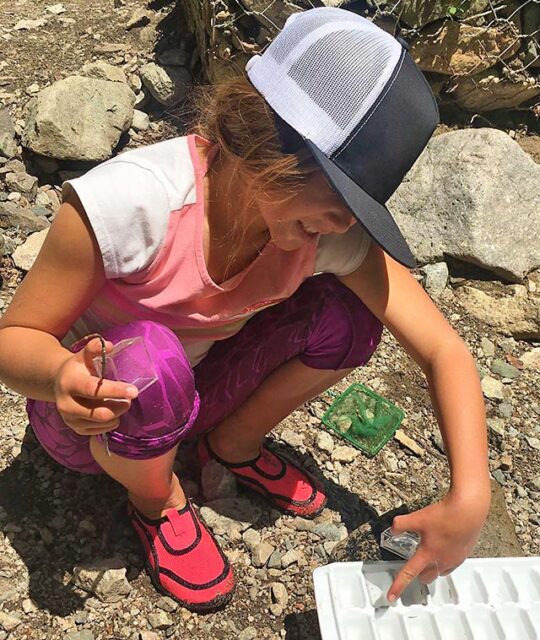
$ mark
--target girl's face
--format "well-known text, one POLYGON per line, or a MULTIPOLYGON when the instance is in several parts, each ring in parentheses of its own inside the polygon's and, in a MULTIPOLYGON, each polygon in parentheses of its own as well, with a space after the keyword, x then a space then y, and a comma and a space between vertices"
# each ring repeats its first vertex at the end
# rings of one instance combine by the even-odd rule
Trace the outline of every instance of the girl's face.
POLYGON ((311 240, 319 234, 340 233, 345 233, 356 221, 349 209, 338 195, 331 187, 322 171, 318 171, 310 177, 309 181, 300 192, 285 204, 273 204, 269 202, 260 203, 259 210, 272 240, 276 246, 283 250, 289 251, 297 249, 311 240))

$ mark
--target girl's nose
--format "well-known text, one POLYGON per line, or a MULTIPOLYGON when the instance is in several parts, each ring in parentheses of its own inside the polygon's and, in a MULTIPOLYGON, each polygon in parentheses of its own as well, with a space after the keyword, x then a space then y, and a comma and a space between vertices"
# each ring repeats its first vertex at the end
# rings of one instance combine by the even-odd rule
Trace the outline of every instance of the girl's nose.
POLYGON ((330 213, 330 219, 331 223, 334 229, 334 233, 345 233, 356 221, 353 215, 349 212, 342 212, 338 213, 330 213))

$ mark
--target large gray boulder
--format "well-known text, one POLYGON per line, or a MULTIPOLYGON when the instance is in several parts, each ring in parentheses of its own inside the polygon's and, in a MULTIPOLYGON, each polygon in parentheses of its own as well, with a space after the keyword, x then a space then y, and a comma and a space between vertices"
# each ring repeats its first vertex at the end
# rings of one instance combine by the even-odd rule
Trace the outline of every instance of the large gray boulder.
POLYGON ((540 167, 506 133, 487 128, 462 130, 439 135, 431 140, 388 204, 419 262, 423 264, 440 261, 447 256, 483 267, 512 282, 519 282, 526 274, 540 265, 540 167))
POLYGON ((127 84, 78 76, 72 76, 57 82, 43 90, 29 104, 26 119, 26 125, 22 139, 23 145, 44 156, 62 160, 102 161, 110 157, 119 140, 121 134, 128 130, 132 122, 135 95, 127 84))

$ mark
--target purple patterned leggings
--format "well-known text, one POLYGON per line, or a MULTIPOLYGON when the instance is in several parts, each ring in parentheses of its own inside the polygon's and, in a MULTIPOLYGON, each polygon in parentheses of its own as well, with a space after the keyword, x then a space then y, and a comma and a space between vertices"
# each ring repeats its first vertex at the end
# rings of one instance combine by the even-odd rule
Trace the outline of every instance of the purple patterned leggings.
MULTIPOLYGON (((382 333, 382 325, 359 298, 330 274, 311 277, 286 301, 257 313, 237 335, 214 344, 207 355, 193 370, 190 366, 182 345, 171 330, 157 322, 139 321, 106 329, 101 335, 114 343, 127 338, 142 335, 157 372, 158 380, 133 400, 129 410, 121 416, 119 426, 108 434, 109 447, 112 452, 131 459, 145 459, 159 456, 174 447, 181 440, 210 430, 242 404, 270 373, 289 360, 297 356, 307 366, 318 369, 337 370, 364 365, 376 349, 382 333)), ((104 473, 91 454, 88 436, 79 435, 64 423, 53 402, 27 400, 27 410, 30 423, 37 438, 53 459, 70 469, 85 473, 104 473)))

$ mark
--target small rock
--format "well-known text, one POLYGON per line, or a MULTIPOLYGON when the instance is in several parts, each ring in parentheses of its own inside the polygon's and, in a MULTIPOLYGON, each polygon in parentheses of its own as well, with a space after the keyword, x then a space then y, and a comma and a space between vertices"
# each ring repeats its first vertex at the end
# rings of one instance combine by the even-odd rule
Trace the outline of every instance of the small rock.
POLYGON ((7 158, 11 158, 17 154, 16 133, 9 112, 4 108, 0 107, 0 156, 3 156, 7 158))
POLYGON ((347 529, 343 526, 336 526, 334 523, 327 522, 317 524, 312 530, 312 533, 328 541, 340 541, 347 537, 347 529))
POLYGON ((176 103, 185 98, 192 83, 192 79, 190 73, 183 67, 166 66, 162 67, 153 63, 149 63, 142 67, 140 73, 143 83, 158 102, 166 106, 171 106, 176 103))
POLYGON ((331 457, 333 461, 346 462, 352 462, 358 455, 358 451, 355 449, 346 445, 342 445, 334 448, 332 452, 331 457))
POLYGON ((495 346, 493 342, 488 339, 484 337, 482 337, 480 341, 480 344, 483 352, 486 357, 493 357, 495 354, 495 346))
POLYGON ((10 632, 16 628, 20 625, 22 621, 17 617, 6 612, 0 611, 0 625, 5 631, 10 632))
POLYGON ((81 76, 113 82, 127 83, 127 79, 123 70, 100 59, 99 61, 88 63, 83 66, 79 73, 81 76))
POLYGON ((86 565, 76 566, 73 571, 75 584, 85 590, 95 595, 103 602, 118 602, 131 592, 131 586, 126 577, 126 569, 122 561, 118 558, 111 558, 109 559, 98 560, 86 565))
POLYGON ((504 399, 503 390, 503 386, 501 382, 489 376, 485 376, 481 381, 481 385, 483 393, 487 398, 494 399, 504 399))
POLYGON ((425 450, 419 445, 411 438, 404 433, 401 429, 398 429, 395 434, 395 437, 397 441, 415 454, 420 457, 424 456, 425 450))
POLYGON ((334 443, 333 439, 329 433, 325 431, 321 431, 318 435, 317 440, 317 445, 320 450, 325 451, 331 454, 334 448, 334 443))
POLYGON ((201 480, 203 492, 205 496, 208 500, 213 500, 223 498, 234 497, 237 493, 237 486, 235 477, 232 472, 215 460, 210 460, 204 467, 201 474, 201 480))
POLYGON ((32 612, 37 610, 37 607, 31 599, 27 598, 23 600, 22 604, 22 608, 25 614, 28 614, 32 612))
POLYGON ((512 416, 513 408, 511 404, 502 402, 498 407, 498 411, 500 415, 504 418, 509 418, 512 416))
POLYGON ((133 13, 128 21, 126 25, 126 29, 129 30, 145 26, 151 22, 150 17, 146 11, 142 8, 137 8, 133 13))
POLYGON ((505 485, 506 483, 506 479, 504 474, 502 470, 500 469, 495 469, 491 474, 500 485, 505 485))
POLYGON ((139 640, 160 640, 160 639, 159 635, 151 631, 140 631, 139 634, 139 640))
POLYGON ((145 112, 135 109, 133 116, 133 120, 131 126, 135 131, 145 131, 149 128, 150 124, 149 116, 145 112))
POLYGON ((238 636, 238 640, 253 640, 257 637, 258 633, 256 629, 254 627, 250 626, 241 631, 238 636))
POLYGON ((279 582, 275 582, 270 584, 272 597, 274 602, 283 607, 287 607, 289 597, 285 585, 279 582))
POLYGON ((64 640, 95 640, 93 633, 89 630, 84 629, 84 630, 70 632, 64 635, 64 640))
POLYGON ((436 447, 440 452, 444 454, 446 453, 445 448, 444 441, 440 432, 437 428, 432 437, 434 443, 436 447))
POLYGON ((425 288, 431 296, 436 298, 440 296, 445 289, 447 284, 449 273, 448 268, 445 262, 425 265, 422 269, 425 274, 425 288))
POLYGON ((540 439, 539 439, 535 437, 527 437, 526 435, 526 439, 530 447, 536 450, 540 450, 540 439))
POLYGON ((506 471, 511 471, 513 467, 513 460, 511 456, 509 455, 502 455, 499 460, 501 470, 506 471))
POLYGON ((53 5, 51 5, 46 7, 46 11, 54 15, 60 15, 66 12, 66 8, 60 3, 57 4, 53 5))
POLYGON ((279 437, 284 442, 288 444, 292 447, 298 448, 304 443, 302 434, 296 432, 289 428, 284 428, 279 437))
POLYGON ((490 429, 494 432, 501 436, 505 436, 505 421, 501 418, 488 418, 487 423, 490 429))
POLYGON ((495 359, 491 365, 491 370, 492 372, 505 378, 516 379, 519 375, 519 370, 515 367, 507 363, 500 359, 495 359))
POLYGON ((525 369, 531 369, 540 370, 540 347, 536 347, 525 353, 520 357, 520 361, 521 360, 525 369))
POLYGON ((539 491, 540 491, 540 475, 537 475, 537 476, 532 479, 531 479, 530 483, 533 488, 539 491))
POLYGON ((163 611, 158 612, 150 614, 148 617, 148 621, 153 629, 158 629, 162 630, 166 629, 171 626, 174 622, 168 614, 163 611))
POLYGON ((269 569, 277 569, 281 568, 282 554, 279 550, 275 550, 271 555, 268 561, 267 565, 269 569))
POLYGON ((5 178, 7 187, 13 191, 17 191, 23 194, 30 199, 34 199, 37 193, 38 183, 38 179, 25 173, 8 173, 5 178))
POLYGON ((264 566, 274 552, 274 547, 270 544, 266 542, 262 542, 255 546, 252 552, 252 563, 256 568, 260 568, 264 566))
POLYGON ((260 533, 256 530, 251 528, 242 533, 242 538, 244 542, 250 551, 253 551, 255 547, 261 543, 261 537, 260 533))
POLYGON ((44 242, 48 232, 48 228, 44 230, 31 234, 23 244, 17 247, 13 253, 13 259, 16 266, 22 270, 29 271, 35 260, 44 242))
POLYGON ((286 568, 293 564, 298 562, 300 559, 300 552, 295 549, 291 549, 285 553, 281 558, 281 567, 286 568))
POLYGON ((17 22, 13 29, 17 31, 18 30, 32 30, 37 29, 47 24, 47 20, 43 18, 37 19, 24 19, 17 22))
POLYGON ((243 498, 221 498, 210 502, 201 507, 200 511, 201 515, 207 524, 212 530, 215 535, 226 535, 230 540, 235 541, 241 540, 241 533, 258 521, 262 514, 261 509, 247 499, 243 498))
POLYGON ((282 615, 283 611, 283 606, 279 604, 275 603, 271 603, 268 608, 271 614, 276 617, 280 617, 282 615))
POLYGON ((178 605, 171 597, 166 596, 158 599, 156 606, 164 611, 171 613, 178 609, 178 605))

